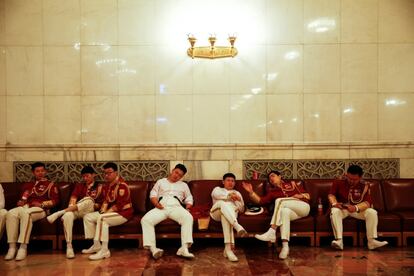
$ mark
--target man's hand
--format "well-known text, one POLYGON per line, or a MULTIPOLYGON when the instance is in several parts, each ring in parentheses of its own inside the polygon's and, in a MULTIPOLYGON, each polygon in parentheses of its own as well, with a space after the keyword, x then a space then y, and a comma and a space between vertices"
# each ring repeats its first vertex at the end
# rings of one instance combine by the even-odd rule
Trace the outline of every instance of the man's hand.
POLYGON ((191 204, 186 204, 186 208, 189 212, 191 210, 192 206, 191 204))
POLYGON ((158 201, 155 205, 156 208, 160 209, 164 209, 164 206, 160 203, 158 201))
POLYGON ((36 201, 31 204, 33 208, 34 207, 40 207, 41 208, 42 207, 42 203, 36 201))
POLYGON ((253 188, 251 183, 246 182, 242 182, 242 186, 248 193, 252 193, 253 192, 253 188))
POLYGON ((302 199, 305 197, 301 194, 296 194, 294 195, 293 196, 293 197, 298 199, 302 199))
POLYGON ((338 202, 338 203, 333 204, 332 207, 333 208, 344 209, 344 208, 343 204, 338 202))
POLYGON ((26 203, 24 200, 20 200, 17 202, 17 206, 20 207, 24 206, 26 203))
POLYGON ((357 209, 355 205, 347 204, 343 206, 345 207, 344 208, 348 210, 348 211, 352 213, 357 212, 357 209))
POLYGON ((232 201, 239 201, 242 199, 235 193, 230 193, 229 195, 229 199, 232 201))

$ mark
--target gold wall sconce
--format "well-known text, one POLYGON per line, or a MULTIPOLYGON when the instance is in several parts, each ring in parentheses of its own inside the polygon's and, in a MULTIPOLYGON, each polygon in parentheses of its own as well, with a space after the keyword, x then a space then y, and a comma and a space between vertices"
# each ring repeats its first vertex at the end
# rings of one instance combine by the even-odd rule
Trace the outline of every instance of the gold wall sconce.
POLYGON ((235 41, 237 36, 229 36, 228 39, 230 43, 230 46, 215 46, 216 41, 216 37, 214 35, 210 35, 208 39, 210 46, 194 47, 197 39, 192 35, 188 35, 188 40, 191 47, 187 51, 188 56, 192 58, 205 58, 212 59, 219 58, 234 57, 238 54, 238 50, 234 46, 235 41))

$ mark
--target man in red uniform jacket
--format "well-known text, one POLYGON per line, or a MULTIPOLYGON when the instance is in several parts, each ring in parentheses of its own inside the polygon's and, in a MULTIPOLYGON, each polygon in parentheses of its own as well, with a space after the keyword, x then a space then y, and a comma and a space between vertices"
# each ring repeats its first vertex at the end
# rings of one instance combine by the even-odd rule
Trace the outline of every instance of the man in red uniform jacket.
POLYGON ((82 250, 82 253, 87 254, 96 253, 88 257, 91 260, 98 260, 110 257, 110 252, 108 248, 109 234, 109 227, 123 224, 133 217, 133 210, 130 195, 129 187, 125 182, 118 174, 118 169, 116 163, 108 162, 103 166, 104 170, 106 184, 104 191, 105 195, 105 199, 98 213, 96 212, 90 213, 84 216, 85 239, 94 239, 93 245, 88 249, 82 250))
POLYGON ((365 221, 366 225, 366 231, 368 242, 368 248, 371 250, 384 246, 389 243, 385 241, 380 241, 376 240, 377 236, 377 228, 378 220, 377 211, 372 208, 372 200, 370 194, 370 183, 366 181, 362 180, 363 170, 359 165, 351 165, 348 169, 346 175, 342 178, 334 181, 328 196, 329 201, 331 205, 331 222, 335 238, 331 244, 333 248, 343 250, 343 243, 342 239, 343 229, 342 220, 348 216, 365 221))
POLYGON ((7 235, 8 237, 9 249, 5 257, 5 260, 10 260, 14 259, 18 261, 25 259, 27 255, 27 245, 29 242, 31 232, 34 221, 40 220, 46 216, 50 208, 54 207, 59 201, 59 194, 56 185, 45 177, 47 172, 44 164, 40 162, 35 162, 31 167, 35 180, 35 181, 24 184, 24 191, 20 199, 17 203, 17 207, 11 210, 7 213, 6 224, 7 235), (21 244, 16 256, 16 242, 21 244))
POLYGON ((83 183, 78 183, 72 193, 70 198, 69 205, 66 209, 55 212, 47 217, 48 221, 52 223, 57 219, 62 216, 65 238, 67 243, 66 256, 70 259, 75 257, 72 242, 73 224, 75 219, 83 218, 87 214, 99 210, 105 198, 103 190, 103 185, 95 183, 96 171, 90 166, 86 166, 82 169, 81 174, 83 179, 83 183))

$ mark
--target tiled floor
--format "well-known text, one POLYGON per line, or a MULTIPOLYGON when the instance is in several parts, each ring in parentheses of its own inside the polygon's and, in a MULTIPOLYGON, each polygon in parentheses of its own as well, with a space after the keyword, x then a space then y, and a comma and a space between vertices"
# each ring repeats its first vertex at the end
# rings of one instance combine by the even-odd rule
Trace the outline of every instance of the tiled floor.
POLYGON ((111 250, 112 258, 100 261, 89 261, 86 256, 78 253, 75 259, 67 260, 61 251, 42 250, 32 250, 26 260, 20 262, 0 260, 0 275, 34 275, 38 276, 67 275, 81 276, 86 275, 235 275, 304 275, 308 276, 337 275, 414 275, 414 247, 399 248, 391 246, 377 251, 369 251, 365 248, 353 248, 349 246, 342 252, 332 250, 328 247, 315 248, 296 245, 292 245, 290 257, 284 261, 278 259, 274 248, 268 248, 265 244, 252 239, 240 241, 235 254, 239 257, 238 263, 231 263, 222 256, 223 249, 219 239, 206 242, 196 242, 191 250, 197 257, 193 260, 187 260, 177 257, 175 254, 179 241, 163 241, 158 245, 165 250, 164 256, 158 260, 153 260, 146 250, 131 248, 123 249, 119 247, 111 250))

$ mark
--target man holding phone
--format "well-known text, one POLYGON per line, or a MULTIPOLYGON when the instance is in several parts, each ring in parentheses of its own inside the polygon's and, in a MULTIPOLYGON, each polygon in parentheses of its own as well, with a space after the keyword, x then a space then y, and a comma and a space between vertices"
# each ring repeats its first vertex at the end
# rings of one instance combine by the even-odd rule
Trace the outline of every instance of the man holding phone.
POLYGON ((348 169, 346 175, 340 179, 334 181, 329 194, 328 197, 331 207, 331 212, 330 217, 333 230, 335 237, 331 244, 332 247, 339 250, 343 250, 343 239, 342 241, 343 227, 342 220, 349 216, 362 220, 365 220, 366 226, 366 231, 368 242, 368 248, 371 250, 387 245, 389 242, 376 240, 377 236, 378 215, 376 210, 372 208, 372 200, 370 194, 370 183, 362 179, 363 169, 357 165, 351 165, 348 169))

